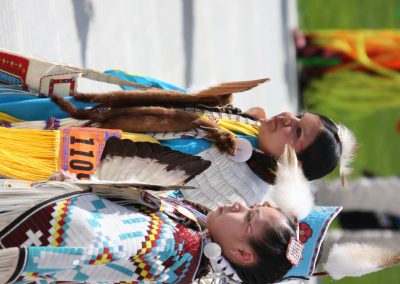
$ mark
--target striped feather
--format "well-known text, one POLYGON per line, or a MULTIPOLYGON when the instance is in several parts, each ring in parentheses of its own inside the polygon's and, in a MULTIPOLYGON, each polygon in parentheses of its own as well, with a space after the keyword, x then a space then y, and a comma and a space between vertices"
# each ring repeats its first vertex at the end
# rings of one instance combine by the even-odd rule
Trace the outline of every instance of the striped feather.
POLYGON ((108 139, 98 166, 92 180, 111 181, 122 183, 131 183, 144 184, 158 186, 181 186, 206 169, 210 166, 211 162, 196 156, 188 155, 171 149, 158 144, 145 142, 134 142, 130 140, 112 137, 108 139))

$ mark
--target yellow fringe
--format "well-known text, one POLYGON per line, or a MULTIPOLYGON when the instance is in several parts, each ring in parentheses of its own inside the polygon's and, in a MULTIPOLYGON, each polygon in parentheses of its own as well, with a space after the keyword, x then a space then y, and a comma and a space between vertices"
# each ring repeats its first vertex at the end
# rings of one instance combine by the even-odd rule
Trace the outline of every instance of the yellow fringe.
POLYGON ((200 117, 216 122, 219 126, 221 130, 224 130, 232 133, 234 132, 246 135, 253 136, 258 136, 259 132, 259 126, 248 124, 225 118, 217 118, 213 116, 205 115, 200 115, 200 117))
POLYGON ((223 118, 218 120, 218 124, 219 126, 229 130, 232 131, 243 134, 251 136, 258 136, 259 132, 259 127, 255 125, 252 125, 241 122, 236 121, 223 118))
MULTIPOLYGON (((0 127, 0 174, 10 178, 32 181, 44 180, 59 170, 60 134, 59 130, 43 130, 6 128, 0 127)), ((224 130, 257 137, 259 130, 258 126, 247 124, 223 118, 217 120, 218 125, 224 130)), ((122 139, 129 139, 136 142, 141 141, 155 143, 160 143, 154 138, 143 134, 139 134, 123 132, 122 139)), ((6 114, 0 112, 0 120, 5 120, 11 122, 17 122, 22 121, 6 114)), ((213 119, 206 116, 202 116, 208 119, 213 119)))
POLYGON ((20 129, 12 129, 0 127, 0 173, 6 177, 31 181, 35 181, 47 179, 51 175, 57 171, 59 167, 60 135, 60 131, 44 130, 20 129))
MULTIPOLYGON (((56 130, 44 130, 22 129, 17 129, 0 127, 0 174, 10 178, 32 181, 46 180, 50 176, 59 170, 60 138, 60 131, 56 130)), ((154 143, 160 143, 155 139, 147 135, 128 133, 124 132, 121 138, 137 141, 144 141, 154 143)))

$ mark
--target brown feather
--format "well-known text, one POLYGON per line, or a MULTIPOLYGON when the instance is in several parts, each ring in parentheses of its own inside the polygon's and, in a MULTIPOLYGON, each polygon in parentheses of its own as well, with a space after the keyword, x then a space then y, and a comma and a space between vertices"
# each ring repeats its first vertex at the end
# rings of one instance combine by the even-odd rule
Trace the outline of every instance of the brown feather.
POLYGON ((223 106, 232 103, 232 94, 249 90, 270 79, 267 78, 258 79, 259 80, 231 82, 222 83, 193 94, 187 94, 179 91, 165 90, 154 88, 143 90, 119 91, 104 93, 76 93, 71 95, 78 101, 87 102, 98 103, 102 106, 111 107, 142 106, 184 107, 199 104, 211 106, 223 106))
POLYGON ((247 81, 227 82, 219 84, 193 94, 192 95, 199 97, 219 96, 230 95, 234 93, 237 93, 246 91, 251 89, 265 82, 271 80, 268 78, 264 78, 260 79, 247 81))
MULTIPOLYGON (((115 137, 110 137, 107 141, 102 154, 98 170, 101 171, 103 161, 108 162, 115 157, 139 157, 143 159, 147 159, 153 163, 165 165, 165 167, 161 167, 164 171, 169 172, 180 170, 185 172, 185 176, 184 183, 188 181, 198 174, 204 171, 211 165, 211 161, 203 160, 201 157, 189 155, 184 153, 172 150, 169 148, 158 144, 146 142, 136 142, 126 139, 122 140, 115 137)), ((136 173, 139 173, 137 177, 141 176, 141 171, 145 171, 145 168, 139 168, 136 173)), ((161 175, 167 173, 151 173, 149 174, 161 175)), ((131 159, 132 163, 136 163, 134 159, 131 159)))

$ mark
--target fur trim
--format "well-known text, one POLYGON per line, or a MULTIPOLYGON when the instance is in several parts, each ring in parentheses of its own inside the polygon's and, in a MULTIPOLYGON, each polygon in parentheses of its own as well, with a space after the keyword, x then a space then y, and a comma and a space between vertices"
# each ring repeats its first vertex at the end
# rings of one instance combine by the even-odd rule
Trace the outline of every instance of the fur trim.
POLYGON ((332 248, 330 252, 326 263, 325 268, 328 273, 333 279, 337 280, 347 276, 356 277, 369 273, 378 271, 386 267, 394 265, 400 262, 399 254, 388 249, 372 245, 359 243, 349 243, 345 244, 335 244, 332 248))
MULTIPOLYGON (((200 128, 207 132, 207 138, 214 141, 217 147, 222 151, 234 155, 236 148, 236 141, 234 135, 231 133, 220 129, 217 124, 206 119, 200 117, 196 114, 187 112, 179 109, 172 109, 161 107, 139 107, 117 108, 112 108, 105 112, 97 112, 96 109, 78 109, 64 98, 57 96, 52 96, 52 99, 61 109, 70 114, 70 116, 76 119, 86 119, 90 120, 90 124, 103 128, 112 129, 120 129, 123 131, 135 133, 156 132, 173 132, 186 131, 197 128, 200 128)), ((183 95, 187 97, 190 95, 183 95)))
POLYGON ((283 212, 289 216, 301 219, 305 218, 311 211, 314 205, 314 200, 311 191, 310 184, 307 180, 298 164, 296 154, 293 148, 287 145, 286 144, 284 152, 279 161, 278 166, 276 182, 275 186, 271 189, 271 198, 283 212))
MULTIPOLYGON (((246 91, 251 89, 268 80, 267 78, 248 81, 228 82, 222 83, 206 88, 194 93, 184 93, 180 91, 166 90, 154 88, 150 88, 145 90, 117 91, 105 93, 76 93, 72 94, 73 98, 79 101, 100 103, 100 106, 107 107, 120 107, 147 106, 181 107, 199 104, 214 106, 224 106, 232 102, 232 94, 246 91)), ((60 100, 55 99, 55 103, 60 103, 60 100)))
POLYGON ((0 283, 7 283, 13 275, 17 267, 18 262, 19 258, 19 249, 15 247, 11 248, 3 249, 0 249, 0 283))
POLYGON ((356 139, 353 133, 346 127, 342 125, 338 125, 339 130, 338 133, 342 148, 342 152, 340 158, 340 164, 339 168, 342 185, 344 186, 346 182, 346 176, 348 176, 352 171, 352 170, 349 166, 352 161, 354 157, 354 153, 356 148, 356 139))

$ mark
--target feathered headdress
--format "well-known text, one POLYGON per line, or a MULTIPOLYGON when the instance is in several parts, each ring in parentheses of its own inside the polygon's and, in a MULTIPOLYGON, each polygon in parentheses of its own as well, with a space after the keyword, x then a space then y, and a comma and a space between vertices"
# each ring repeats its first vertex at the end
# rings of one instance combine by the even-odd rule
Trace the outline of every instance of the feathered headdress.
POLYGON ((339 124, 338 127, 338 135, 341 145, 342 151, 340 156, 339 167, 341 181, 343 186, 345 185, 346 181, 346 177, 350 174, 352 170, 349 166, 354 157, 354 153, 356 148, 356 139, 354 135, 348 128, 343 125, 339 124))

